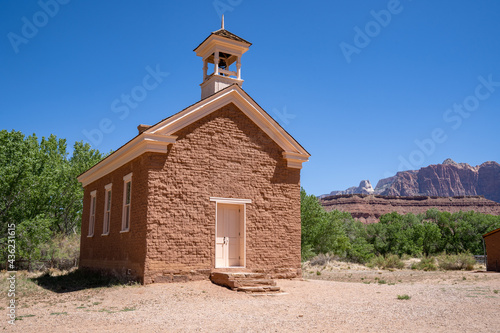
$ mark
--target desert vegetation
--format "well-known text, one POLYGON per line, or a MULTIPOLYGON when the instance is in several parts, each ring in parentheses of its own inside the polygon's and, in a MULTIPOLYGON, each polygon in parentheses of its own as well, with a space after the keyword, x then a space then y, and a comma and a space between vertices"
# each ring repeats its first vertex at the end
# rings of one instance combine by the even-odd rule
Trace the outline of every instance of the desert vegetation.
POLYGON ((412 214, 401 215, 395 212, 381 216, 379 223, 369 224, 364 224, 353 219, 349 213, 337 211, 326 212, 314 195, 308 195, 303 188, 301 194, 302 250, 302 257, 304 261, 308 260, 320 254, 331 254, 341 259, 383 268, 401 268, 401 258, 405 256, 423 258, 414 269, 433 270, 438 268, 445 269, 471 269, 474 259, 471 255, 480 255, 484 254, 482 239, 483 234, 500 227, 500 216, 482 214, 471 211, 454 213, 442 212, 432 209, 423 214, 416 215, 412 214))

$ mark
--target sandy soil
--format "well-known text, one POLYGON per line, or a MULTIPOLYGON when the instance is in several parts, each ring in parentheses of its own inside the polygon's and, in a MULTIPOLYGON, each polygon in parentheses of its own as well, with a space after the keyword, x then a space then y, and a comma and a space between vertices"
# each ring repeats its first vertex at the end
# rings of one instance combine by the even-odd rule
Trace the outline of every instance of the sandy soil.
MULTIPOLYGON (((55 293, 41 288, 19 297, 17 315, 21 317, 12 328, 3 315, 2 330, 20 332, 212 332, 399 332, 500 332, 500 273, 450 272, 382 271, 350 268, 334 269, 323 268, 318 276, 315 268, 305 268, 305 280, 277 280, 285 293, 271 296, 257 296, 234 292, 205 281, 171 284, 157 284, 145 286, 125 286, 91 289, 65 293, 55 293), (410 300, 398 300, 398 294, 411 296, 410 300)), ((2 293, 0 300, 5 314, 6 296, 2 293)))

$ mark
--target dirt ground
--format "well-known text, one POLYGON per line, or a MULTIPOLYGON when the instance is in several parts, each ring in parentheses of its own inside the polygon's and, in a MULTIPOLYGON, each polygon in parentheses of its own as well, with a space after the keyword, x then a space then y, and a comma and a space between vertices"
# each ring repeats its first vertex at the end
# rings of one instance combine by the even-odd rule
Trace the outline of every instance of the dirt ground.
MULTIPOLYGON (((340 264, 330 264, 324 267, 304 267, 304 279, 277 281, 284 293, 268 296, 258 296, 234 292, 205 281, 182 283, 122 286, 88 289, 73 292, 59 293, 44 289, 33 283, 20 281, 16 314, 18 318, 13 326, 7 323, 7 316, 3 316, 1 326, 3 331, 22 332, 253 332, 494 332, 500 332, 500 273, 470 272, 426 272, 406 270, 380 271, 340 264)), ((7 295, 5 290, 0 297, 2 312, 6 313, 7 295)))

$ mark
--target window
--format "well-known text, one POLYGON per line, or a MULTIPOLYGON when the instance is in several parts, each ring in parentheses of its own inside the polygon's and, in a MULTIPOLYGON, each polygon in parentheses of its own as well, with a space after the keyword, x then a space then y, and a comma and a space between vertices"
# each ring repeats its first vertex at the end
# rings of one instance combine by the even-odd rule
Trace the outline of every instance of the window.
POLYGON ((124 232, 129 231, 130 225, 130 217, 131 195, 132 173, 130 173, 123 178, 124 182, 124 188, 123 205, 122 224, 122 228, 121 232, 124 232))
POLYGON ((104 216, 103 227, 103 231, 102 235, 109 235, 110 227, 110 221, 111 203, 111 199, 112 193, 111 189, 113 184, 109 184, 105 186, 105 201, 104 216))
POLYGON ((88 237, 92 237, 94 234, 95 220, 96 200, 96 192, 95 190, 90 193, 91 198, 90 203, 90 211, 89 224, 88 237))

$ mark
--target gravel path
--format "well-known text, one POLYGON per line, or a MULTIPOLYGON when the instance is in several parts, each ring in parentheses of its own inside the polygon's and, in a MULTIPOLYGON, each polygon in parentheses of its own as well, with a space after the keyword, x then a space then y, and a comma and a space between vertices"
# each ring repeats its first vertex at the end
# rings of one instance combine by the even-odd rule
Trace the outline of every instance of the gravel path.
POLYGON ((4 330, 16 332, 231 332, 453 332, 500 332, 500 274, 483 274, 478 278, 472 272, 461 272, 452 278, 430 283, 424 278, 419 282, 405 282, 393 284, 385 284, 361 282, 344 282, 320 280, 278 280, 279 284, 286 293, 273 296, 255 296, 231 291, 215 285, 208 281, 201 281, 185 283, 103 288, 60 294, 48 292, 41 298, 20 297, 17 315, 22 317, 13 328, 3 320, 2 325, 4 330), (398 300, 397 295, 410 295, 410 300, 398 300), (466 275, 466 279, 456 279, 466 275))

